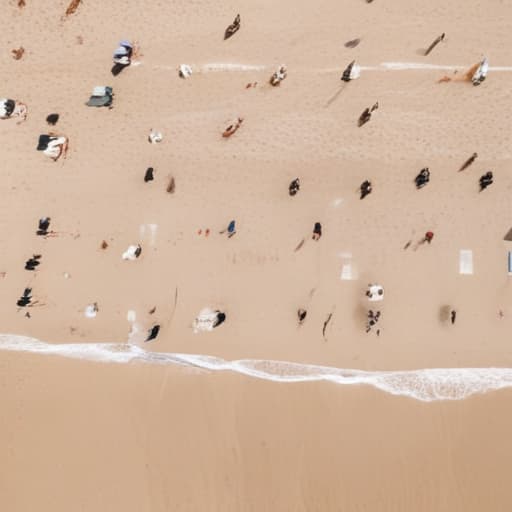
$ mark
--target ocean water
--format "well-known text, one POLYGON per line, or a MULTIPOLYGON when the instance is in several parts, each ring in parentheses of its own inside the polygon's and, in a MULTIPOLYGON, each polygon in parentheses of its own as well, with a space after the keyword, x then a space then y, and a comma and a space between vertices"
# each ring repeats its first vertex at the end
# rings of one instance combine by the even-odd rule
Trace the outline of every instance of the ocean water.
POLYGON ((512 387, 512 368, 436 368, 413 370, 387 371, 365 371, 282 361, 247 359, 230 361, 207 355, 170 353, 148 351, 137 345, 126 343, 95 343, 51 344, 33 338, 3 333, 0 337, 0 350, 6 351, 21 352, 114 364, 139 364, 172 365, 201 369, 210 372, 235 372, 251 377, 281 383, 325 381, 338 385, 351 386, 372 386, 384 392, 426 402, 445 400, 461 400, 473 395, 512 387))

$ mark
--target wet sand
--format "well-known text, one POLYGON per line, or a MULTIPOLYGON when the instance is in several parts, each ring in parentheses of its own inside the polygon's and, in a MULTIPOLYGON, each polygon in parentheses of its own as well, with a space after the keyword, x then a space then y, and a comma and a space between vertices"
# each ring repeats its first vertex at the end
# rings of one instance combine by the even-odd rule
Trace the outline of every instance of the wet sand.
POLYGON ((3 449, 0 484, 3 505, 14 511, 30 511, 36 502, 44 510, 116 510, 139 511, 196 510, 293 511, 357 510, 401 511, 508 510, 512 499, 508 478, 508 462, 512 455, 508 438, 512 422, 505 410, 510 400, 510 391, 453 402, 420 403, 412 400, 387 396, 367 388, 345 388, 330 384, 274 384, 228 374, 206 374, 195 371, 149 366, 111 366, 11 354, 2 358, 2 417, 0 427, 3 449), (17 367, 16 378, 8 375, 17 367))
MULTIPOLYGON (((471 1, 460 7, 438 2, 344 1, 310 5, 149 2, 145 7, 88 0, 68 20, 60 21, 68 2, 54 0, 44 9, 29 0, 25 9, 6 6, 0 66, 4 80, 0 95, 25 101, 30 111, 27 122, 0 121, 2 180, 0 296, 1 332, 27 335, 52 343, 125 342, 130 328, 126 313, 132 309, 145 327, 159 322, 163 329, 147 350, 215 355, 227 359, 275 359, 364 370, 512 366, 509 339, 512 291, 507 273, 507 245, 502 241, 512 219, 510 161, 509 71, 493 71, 479 88, 465 83, 436 83, 449 69, 385 70, 386 61, 469 67, 486 55, 492 66, 509 66, 509 6, 471 1), (49 131, 44 118, 54 111, 61 115, 55 130, 70 137, 68 158, 54 163, 35 150, 38 136, 49 131), (380 336, 365 333, 365 286, 376 281, 385 287, 380 336), (141 47, 140 64, 111 77, 111 54, 122 38, 137 39, 141 47), (191 321, 205 305, 225 310, 228 320, 213 333, 193 334, 191 321), (114 86, 114 110, 92 109, 84 105, 95 85, 114 86), (45 306, 30 308, 31 319, 14 305, 27 285, 45 306), (353 58, 363 67, 361 78, 342 86, 340 74, 353 58), (474 275, 459 275, 459 250, 473 250, 474 275), (37 220, 50 215, 57 238, 36 238, 37 220), (286 63, 289 77, 276 89, 267 84, 273 70, 286 63), (238 11, 242 17, 241 30, 226 42, 221 36, 238 11), (136 262, 120 260, 128 245, 141 243, 144 252, 136 262), (220 134, 237 115, 245 118, 242 127, 227 141, 220 134), (23 269, 24 262, 35 252, 44 255, 35 275, 23 269), (379 108, 365 126, 356 127, 361 112, 378 100, 379 108), (428 165, 431 183, 417 191, 414 176, 428 165), (492 169, 495 183, 479 194, 478 177, 492 169), (448 35, 426 58, 419 54, 441 31, 448 35), (361 202, 357 189, 363 180, 371 179, 374 191, 361 202), (340 280, 342 266, 351 260, 357 280, 340 280), (190 63, 195 73, 185 81, 178 77, 177 66, 190 63), (441 314, 447 306, 457 309, 457 322, 452 327, 441 314), (218 234, 234 218, 238 233, 230 239, 218 234), (322 222, 324 236, 316 243, 309 238, 315 222, 322 222), (299 176, 302 188, 295 198, 288 195, 288 183, 299 176), (428 229, 436 233, 432 244, 413 249, 428 229), (84 318, 84 308, 95 301, 100 308, 96 319, 84 318), (151 127, 164 133, 158 146, 146 142, 151 127), (475 150, 480 157, 463 173, 457 170, 475 150), (309 310, 304 326, 297 327, 296 310, 309 310), (21 45, 27 50, 18 62, 8 53, 21 45), (346 48, 343 43, 358 36, 363 40, 355 49, 346 48), (153 166, 155 181, 144 183, 144 171, 153 166), (171 176, 177 181, 175 194, 165 192, 171 176), (321 326, 332 312, 324 340, 321 326), (196 232, 210 228, 209 238, 196 232), (153 239, 149 225, 158 225, 153 239)), ((6 464, 1 464, 0 494, 10 510, 23 511, 42 503, 50 510, 451 510, 509 510, 511 498, 505 485, 509 390, 453 403, 422 403, 363 388, 346 388, 326 383, 278 384, 230 374, 206 374, 134 363, 123 367, 0 352, 4 406, 0 429, 6 464)))

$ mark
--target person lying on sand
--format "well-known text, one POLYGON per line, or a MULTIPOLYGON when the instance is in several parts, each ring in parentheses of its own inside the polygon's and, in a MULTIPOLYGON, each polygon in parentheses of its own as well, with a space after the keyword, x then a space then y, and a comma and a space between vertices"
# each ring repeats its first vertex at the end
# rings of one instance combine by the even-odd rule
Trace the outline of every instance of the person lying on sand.
POLYGON ((0 119, 7 119, 12 118, 19 117, 20 119, 17 124, 18 124, 26 120, 28 111, 26 104, 17 100, 7 99, 0 99, 0 119))
POLYGON ((148 342, 152 340, 156 339, 160 330, 160 325, 156 324, 150 329, 149 329, 147 338, 146 338, 145 342, 148 342))
POLYGON ((65 15, 66 17, 71 15, 75 13, 78 7, 82 0, 71 0, 71 1, 66 10, 65 15))
POLYGON ((361 39, 359 38, 355 38, 355 39, 347 41, 344 45, 345 47, 350 48, 354 48, 360 43, 361 39))
POLYGON ((429 182, 430 172, 428 167, 422 169, 415 179, 415 183, 418 190, 419 189, 423 187, 429 182))
POLYGON ((442 41, 444 40, 445 34, 446 33, 442 33, 441 35, 437 37, 425 51, 424 55, 427 56, 428 56, 433 49, 442 41))
POLYGON ((479 155, 475 152, 461 167, 459 170, 459 172, 464 170, 470 166, 475 160, 478 156, 479 155))
POLYGON ((489 67, 487 58, 484 58, 482 61, 472 66, 471 68, 461 75, 453 76, 451 77, 446 75, 437 81, 438 83, 454 81, 464 81, 468 82, 471 81, 474 86, 480 85, 486 78, 488 71, 488 67, 489 67))
POLYGON ((490 171, 485 174, 481 176, 479 181, 480 187, 480 191, 484 190, 493 183, 493 173, 490 171))
POLYGON ((113 60, 114 64, 118 64, 123 66, 127 66, 131 64, 131 60, 134 52, 134 48, 131 42, 124 40, 119 43, 118 47, 115 51, 113 55, 113 60))
POLYGON ((426 242, 430 244, 432 242, 434 235, 435 234, 431 231, 427 231, 425 234, 423 241, 424 242, 426 242))
POLYGON ((230 238, 236 234, 236 224, 235 220, 231 220, 226 229, 223 230, 219 232, 219 234, 223 234, 227 232, 228 234, 228 238, 230 238))
POLYGON ((237 14, 232 24, 229 25, 226 29, 224 35, 224 40, 225 40, 231 37, 239 30, 241 25, 241 21, 240 14, 237 14))
POLYGON ((24 47, 21 46, 18 48, 11 49, 11 53, 14 60, 20 60, 23 56, 25 52, 25 51, 24 47))
POLYGON ((31 303, 32 298, 31 293, 32 295, 32 289, 27 287, 26 289, 25 287, 23 294, 17 302, 17 306, 22 307, 26 307, 30 305, 31 303))
POLYGON ((270 79, 269 83, 273 86, 277 86, 285 79, 287 75, 287 71, 286 67, 283 65, 279 67, 279 69, 275 72, 274 72, 270 79))
POLYGON ((343 81, 348 82, 355 79, 359 78, 360 74, 360 66, 355 63, 354 59, 345 69, 343 72, 341 79, 343 81))
POLYGON ((38 228, 35 235, 47 237, 50 236, 58 236, 56 235, 58 234, 53 231, 48 231, 50 224, 51 218, 49 217, 42 217, 38 222, 38 228))
POLYGON ((38 143, 37 150, 41 151, 47 156, 56 161, 62 156, 66 157, 67 152, 69 143, 68 138, 64 136, 60 136, 54 133, 50 133, 46 135, 40 135, 38 143))
POLYGON ((122 255, 122 259, 124 260, 128 260, 133 261, 139 258, 142 252, 142 246, 139 244, 135 245, 130 245, 127 249, 122 255))
POLYGON ((36 267, 40 265, 40 261, 39 261, 42 256, 39 254, 35 254, 35 255, 25 262, 25 270, 34 271, 35 271, 36 267))
POLYGON ((300 183, 299 178, 296 178, 290 183, 289 188, 289 195, 292 196, 296 195, 297 193, 300 189, 300 183))
POLYGON ((238 119, 227 127, 222 134, 222 137, 227 138, 234 134, 240 127, 244 119, 239 117, 238 119))
POLYGON ((370 180, 366 180, 361 184, 360 189, 360 197, 361 201, 363 199, 372 192, 372 186, 370 180))
POLYGON ((154 180, 154 170, 152 167, 148 167, 145 173, 144 178, 144 182, 148 182, 154 180))
POLYGON ((302 325, 307 315, 307 311, 304 309, 301 308, 297 310, 298 320, 299 325, 302 325))
POLYGON ((377 102, 370 108, 366 108, 360 116, 358 120, 358 126, 360 127, 367 123, 371 118, 372 113, 377 109, 378 109, 378 102, 377 102))

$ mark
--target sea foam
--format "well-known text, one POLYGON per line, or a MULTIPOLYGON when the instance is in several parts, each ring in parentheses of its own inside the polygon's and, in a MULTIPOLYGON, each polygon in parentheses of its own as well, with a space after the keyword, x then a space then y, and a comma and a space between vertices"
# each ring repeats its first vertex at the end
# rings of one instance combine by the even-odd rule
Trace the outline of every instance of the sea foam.
POLYGON ((235 360, 231 361, 216 357, 205 355, 154 352, 148 351, 139 346, 126 343, 98 343, 52 344, 43 342, 36 339, 17 335, 4 334, 0 336, 0 350, 48 355, 106 363, 142 363, 160 365, 178 365, 212 372, 223 371, 235 372, 258 379, 284 383, 326 381, 341 385, 359 386, 363 385, 372 386, 387 393, 427 402, 443 400, 461 400, 473 395, 512 387, 512 368, 447 368, 389 371, 364 371, 281 361, 251 359, 235 360))

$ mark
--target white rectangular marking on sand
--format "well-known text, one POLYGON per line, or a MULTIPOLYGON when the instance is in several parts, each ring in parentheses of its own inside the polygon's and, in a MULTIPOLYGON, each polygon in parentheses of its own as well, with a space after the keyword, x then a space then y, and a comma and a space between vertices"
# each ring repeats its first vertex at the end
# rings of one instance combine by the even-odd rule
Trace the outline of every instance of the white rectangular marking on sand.
POLYGON ((354 274, 353 272, 351 263, 346 263, 342 265, 341 278, 341 280, 353 280, 354 278, 354 274))
POLYGON ((353 265, 352 258, 352 253, 348 252, 341 252, 337 254, 342 260, 342 267, 340 277, 341 280, 358 280, 358 274, 357 269, 355 265, 353 265))
POLYGON ((459 274, 469 275, 473 274, 473 252, 470 250, 460 250, 459 259, 459 274))

